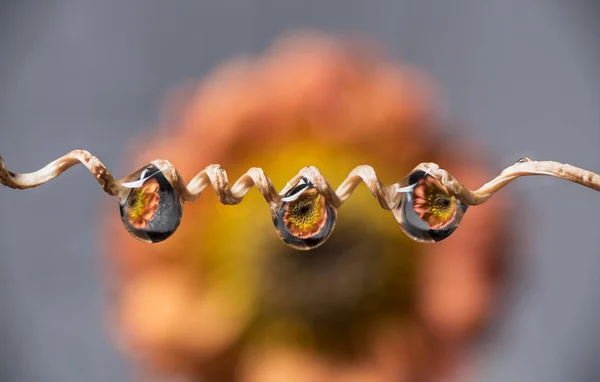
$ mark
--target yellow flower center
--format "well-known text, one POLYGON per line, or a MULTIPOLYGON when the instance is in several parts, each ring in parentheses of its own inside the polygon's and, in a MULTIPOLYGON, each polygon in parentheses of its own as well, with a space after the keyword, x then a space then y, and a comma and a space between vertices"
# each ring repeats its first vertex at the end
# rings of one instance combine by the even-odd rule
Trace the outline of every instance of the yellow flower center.
POLYGON ((321 230, 326 219, 326 207, 324 197, 315 189, 308 189, 299 198, 289 203, 284 214, 284 220, 287 227, 293 235, 302 238, 313 236, 321 230))
POLYGON ((426 198, 428 202, 429 208, 430 213, 435 216, 439 218, 443 221, 450 219, 453 215, 454 209, 454 204, 452 199, 441 190, 436 188, 431 188, 426 193, 426 198))

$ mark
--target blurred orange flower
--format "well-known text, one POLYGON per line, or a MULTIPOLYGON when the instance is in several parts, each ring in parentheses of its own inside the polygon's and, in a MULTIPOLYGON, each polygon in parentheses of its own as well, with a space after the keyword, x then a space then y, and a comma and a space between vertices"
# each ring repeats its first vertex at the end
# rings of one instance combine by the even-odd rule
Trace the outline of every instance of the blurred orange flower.
MULTIPOLYGON (((150 246, 131 238, 113 215, 105 218, 113 239, 106 243, 114 277, 116 326, 129 354, 153 372, 183 374, 199 380, 266 381, 397 381, 452 373, 457 364, 453 358, 489 317, 507 252, 506 205, 500 197, 469 212, 458 231, 445 241, 432 245, 416 244, 403 234, 390 212, 381 209, 365 187, 359 187, 340 210, 335 230, 327 243, 309 252, 291 250, 275 235, 267 206, 257 192, 250 191, 240 206, 222 206, 208 189, 197 202, 187 204, 180 228, 168 241, 150 246)), ((262 167, 276 185, 283 186, 302 166, 315 165, 334 187, 357 165, 371 164, 385 183, 393 183, 406 175, 418 162, 436 161, 468 186, 478 186, 490 177, 473 145, 468 146, 441 129, 436 113, 439 107, 432 84, 419 72, 385 59, 367 44, 339 40, 320 35, 302 34, 282 38, 262 57, 238 59, 220 67, 196 88, 176 93, 163 128, 136 143, 139 166, 157 158, 169 159, 187 180, 210 163, 220 163, 234 179, 252 166, 262 167)))

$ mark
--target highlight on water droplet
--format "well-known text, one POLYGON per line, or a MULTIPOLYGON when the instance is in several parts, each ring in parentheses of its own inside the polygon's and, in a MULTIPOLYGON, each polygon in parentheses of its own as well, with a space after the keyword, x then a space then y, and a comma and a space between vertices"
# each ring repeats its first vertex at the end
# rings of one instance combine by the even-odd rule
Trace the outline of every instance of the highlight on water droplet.
POLYGON ((120 200, 120 210, 121 218, 127 230, 135 237, 145 242, 158 243, 170 237, 177 229, 181 221, 183 204, 178 194, 159 168, 153 164, 144 167, 128 177, 125 181, 121 181, 121 186, 130 189, 120 200))
POLYGON ((400 183, 402 187, 403 196, 398 206, 392 210, 397 221, 404 232, 413 239, 420 242, 435 242, 443 240, 451 235, 458 227, 468 207, 453 195, 436 179, 424 171, 419 170, 412 173, 400 183))
POLYGON ((331 234, 335 225, 337 215, 337 211, 307 178, 302 177, 297 184, 284 194, 281 205, 273 211, 273 220, 276 231, 283 241, 295 249, 306 250, 316 248, 325 242, 331 234))

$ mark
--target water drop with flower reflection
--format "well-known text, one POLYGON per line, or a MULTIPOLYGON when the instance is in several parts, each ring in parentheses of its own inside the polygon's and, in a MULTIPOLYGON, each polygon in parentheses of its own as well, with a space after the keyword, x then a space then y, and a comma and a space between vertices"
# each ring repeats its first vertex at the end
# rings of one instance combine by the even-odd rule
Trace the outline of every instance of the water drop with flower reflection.
POLYGON ((132 181, 120 183, 124 187, 130 189, 120 200, 120 212, 123 223, 131 235, 143 241, 153 243, 161 242, 171 236, 179 226, 182 216, 182 202, 174 188, 159 168, 151 163, 128 177, 132 181))
POLYGON ((447 188, 436 179, 424 171, 419 170, 412 173, 401 183, 408 185, 398 191, 404 194, 399 204, 393 211, 395 218, 404 232, 414 240, 422 242, 435 242, 443 240, 452 234, 458 227, 467 209, 467 205, 448 192, 447 188))
POLYGON ((282 203, 273 213, 273 220, 277 233, 283 241, 295 249, 306 250, 313 249, 324 243, 330 236, 334 228, 337 214, 336 210, 308 179, 302 177, 299 182, 286 193, 282 199, 282 203))

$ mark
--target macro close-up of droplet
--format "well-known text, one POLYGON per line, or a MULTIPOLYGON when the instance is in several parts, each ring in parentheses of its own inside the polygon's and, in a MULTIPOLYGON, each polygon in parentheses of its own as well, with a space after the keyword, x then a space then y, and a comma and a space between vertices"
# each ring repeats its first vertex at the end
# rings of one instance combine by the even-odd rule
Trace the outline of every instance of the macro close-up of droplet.
POLYGON ((332 233, 336 221, 337 211, 307 178, 301 178, 299 182, 284 195, 281 206, 273 212, 273 220, 277 233, 283 241, 295 249, 306 250, 313 249, 324 243, 332 233))
POLYGON ((435 178, 421 170, 411 173, 401 184, 405 185, 402 198, 399 204, 393 211, 395 218, 404 232, 413 239, 420 242, 435 242, 443 240, 450 236, 458 227, 468 206, 449 193, 447 189, 435 178))
POLYGON ((122 220, 127 230, 135 237, 145 242, 158 243, 170 237, 176 230, 180 223, 182 216, 182 203, 178 194, 159 168, 154 165, 150 164, 128 177, 130 181, 121 183, 122 187, 130 189, 122 198, 120 202, 120 212, 122 220))

